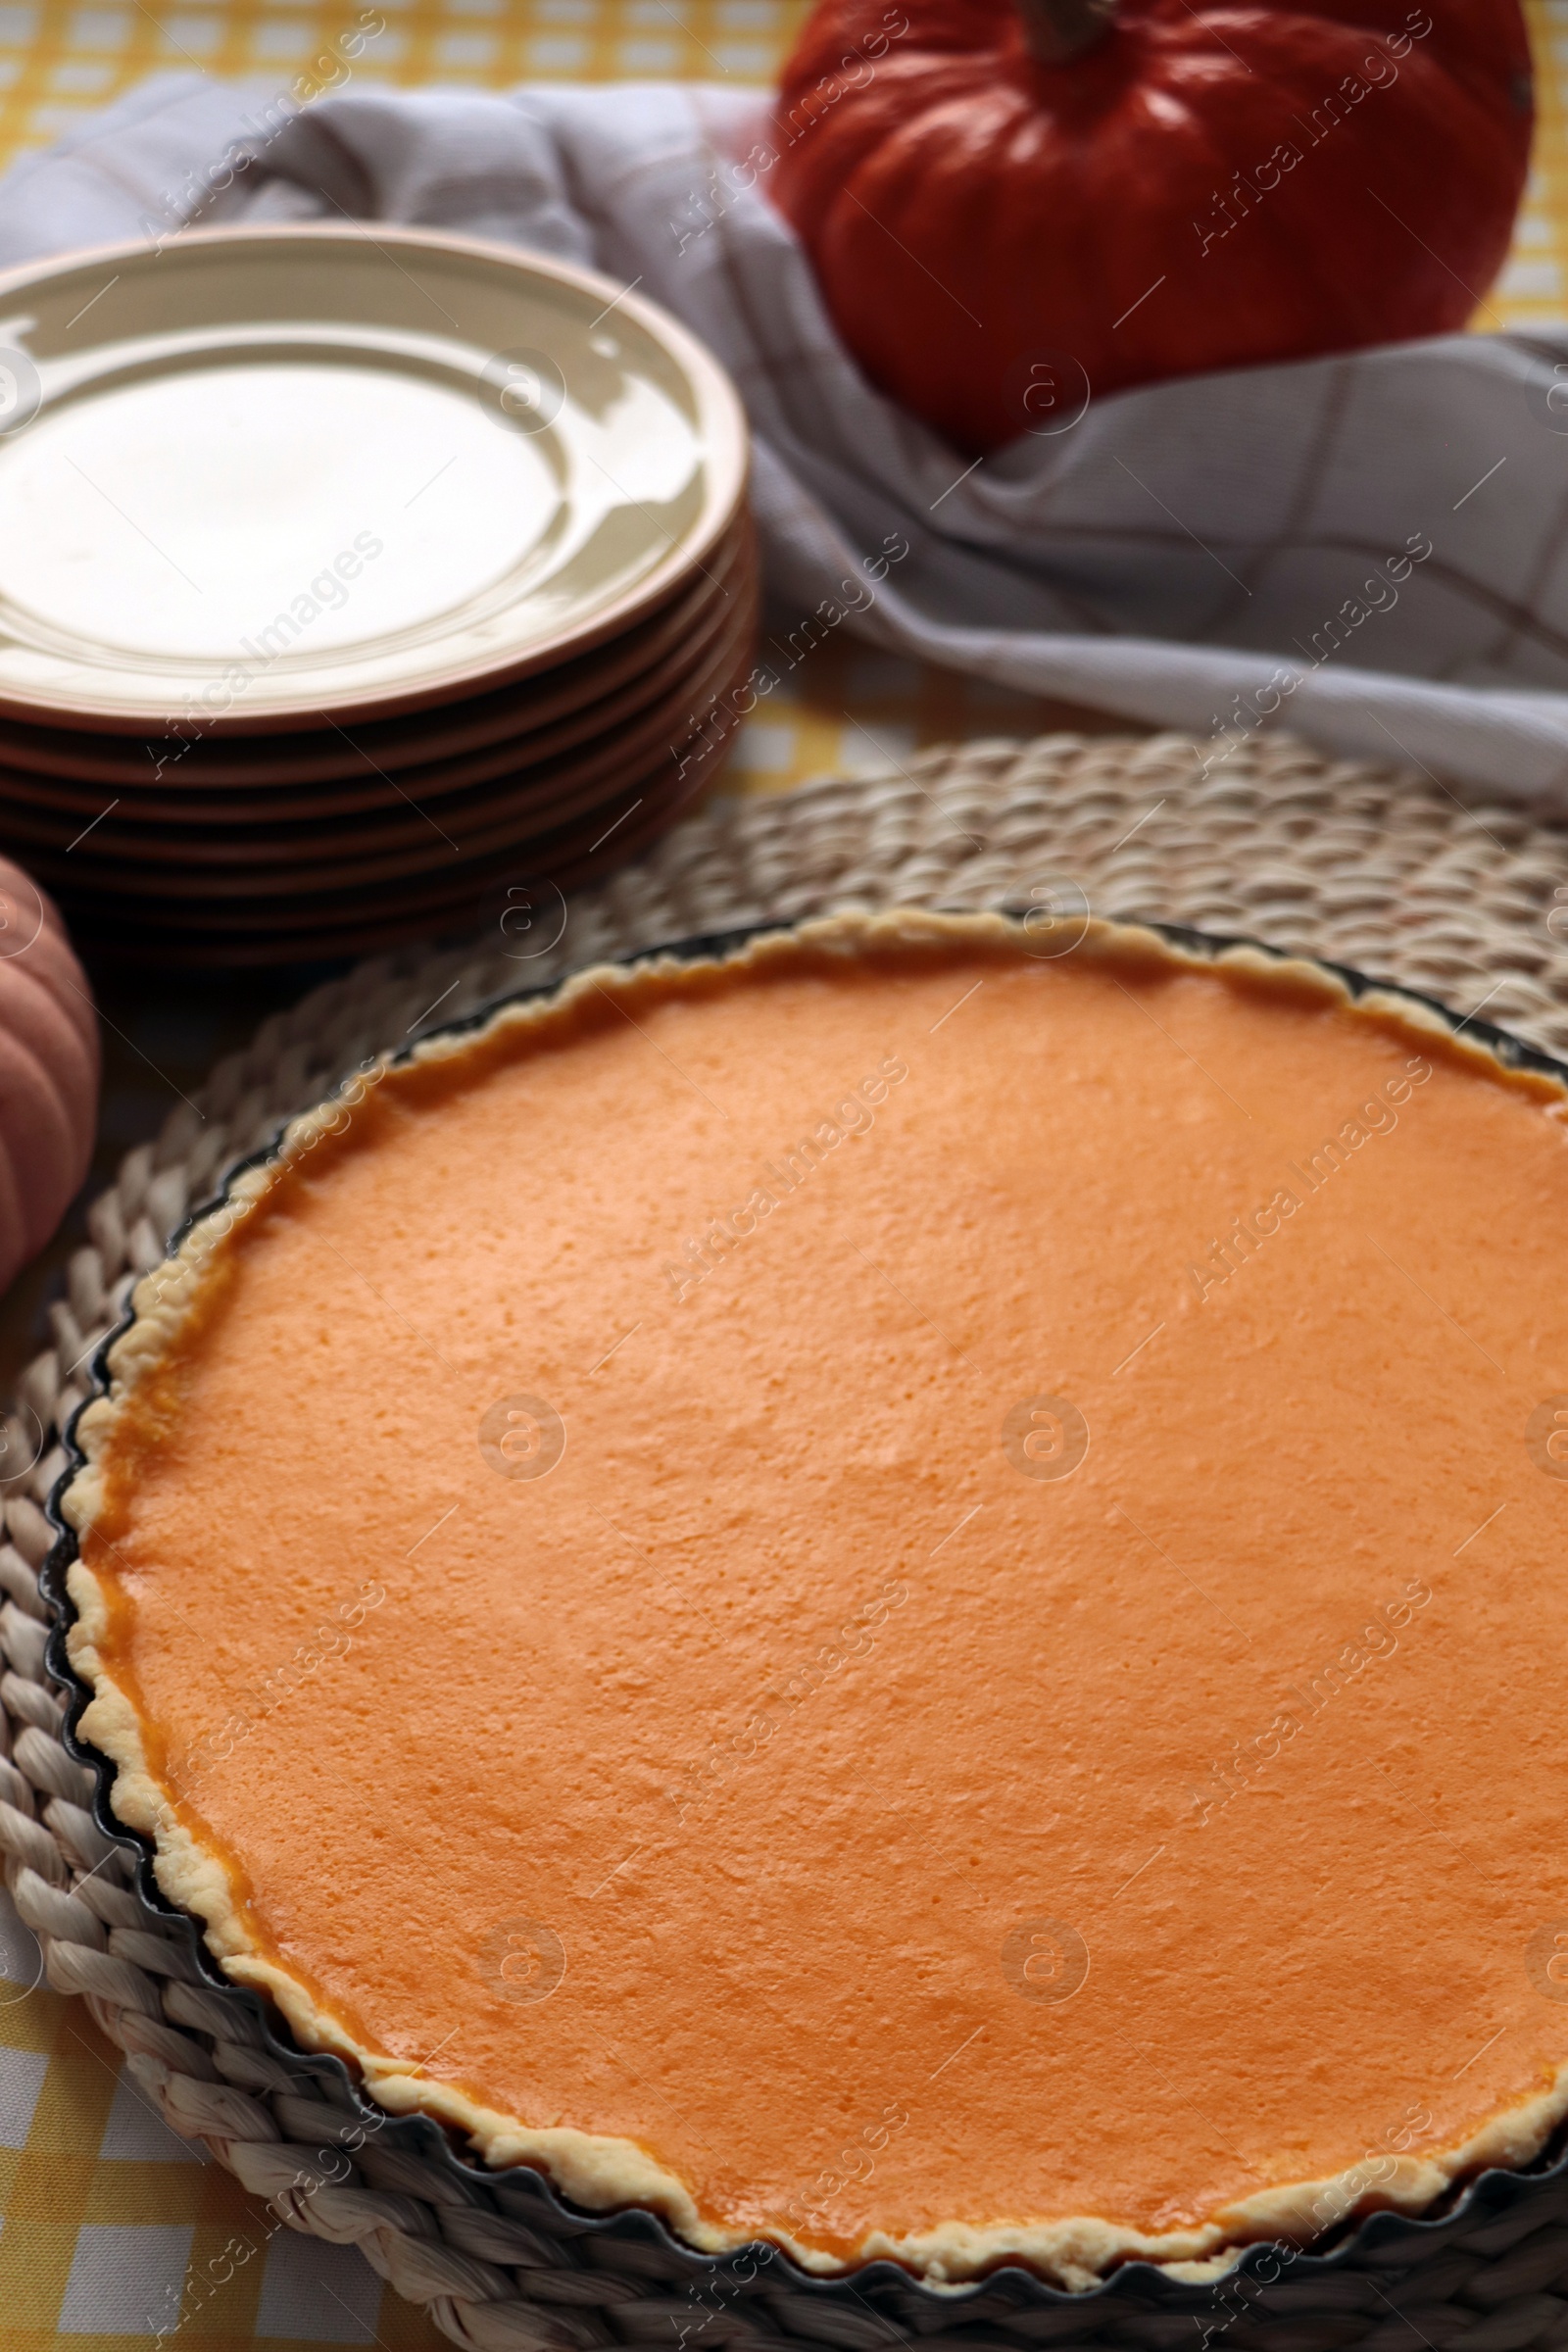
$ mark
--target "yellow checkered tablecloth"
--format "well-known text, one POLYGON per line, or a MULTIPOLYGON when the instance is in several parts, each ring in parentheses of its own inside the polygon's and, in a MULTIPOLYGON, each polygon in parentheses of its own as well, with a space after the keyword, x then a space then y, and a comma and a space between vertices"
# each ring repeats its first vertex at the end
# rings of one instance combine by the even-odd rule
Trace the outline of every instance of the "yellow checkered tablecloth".
MULTIPOLYGON (((424 2317, 384 2290, 358 2253, 276 2229, 231 2178, 167 2132, 78 2003, 40 1987, 37 1949, 0 1891, 0 2352, 151 2352, 160 2330, 185 2352, 379 2343, 384 2352, 433 2352, 443 2341, 424 2317)), ((768 81, 808 0, 373 0, 385 26, 355 65, 355 76, 412 85, 434 81, 502 87, 524 78, 691 77, 768 81)), ((81 116, 158 70, 274 75, 281 90, 304 78, 362 15, 356 0, 0 0, 0 165, 54 138, 81 116)), ((785 788, 811 775, 880 765, 926 742, 1061 723, 1061 708, 830 642, 744 731, 730 780, 755 791, 785 788)), ((1509 264, 1478 322, 1529 326, 1568 316, 1568 0, 1526 0, 1536 45, 1540 122, 1535 168, 1509 264)), ((194 1002, 156 1033, 158 1066, 183 1086, 239 1037, 194 1002)), ((108 1179, 120 1149, 145 1131, 140 1103, 119 1102, 112 1067, 96 1181, 108 1179)), ((21 1304, 28 1313, 39 1283, 28 1277, 21 1304)))

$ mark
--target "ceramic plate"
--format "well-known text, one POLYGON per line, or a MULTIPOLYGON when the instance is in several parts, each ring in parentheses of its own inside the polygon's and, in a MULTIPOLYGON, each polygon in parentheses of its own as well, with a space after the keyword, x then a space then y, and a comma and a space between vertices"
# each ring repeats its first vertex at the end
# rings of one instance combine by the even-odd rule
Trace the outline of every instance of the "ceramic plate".
POLYGON ((690 694, 716 647, 755 619, 751 592, 743 592, 706 616, 675 651, 614 690, 585 697, 564 717, 514 737, 416 767, 382 763, 366 751, 352 775, 329 781, 288 776, 264 787, 214 785, 182 793, 38 776, 0 761, 0 812, 24 837, 67 843, 93 825, 87 849, 102 853, 113 842, 131 842, 130 857, 162 855, 159 846, 206 837, 227 842, 237 856, 260 829, 303 828, 308 839, 328 819, 348 818, 372 828, 383 816, 502 779, 508 789, 549 789, 552 777, 569 783, 580 748, 613 749, 617 731, 634 729, 683 692, 690 694))
POLYGON ((554 882, 563 891, 595 884, 667 829, 710 780, 728 745, 716 738, 679 783, 671 785, 669 765, 559 836, 531 840, 505 857, 488 857, 418 886, 308 896, 263 909, 239 907, 217 916, 210 907, 145 909, 133 894, 106 896, 56 886, 71 906, 77 937, 100 958, 166 969, 254 968, 358 956, 424 937, 476 938, 499 884, 554 882))
POLYGON ((748 518, 743 515, 697 573, 642 619, 588 652, 496 690, 386 719, 257 736, 215 736, 194 725, 145 738, 27 724, 0 715, 0 768, 34 779, 39 799, 53 797, 55 780, 100 808, 106 796, 90 797, 95 784, 137 795, 206 795, 233 790, 238 794, 338 779, 362 780, 379 767, 392 772, 527 735, 562 721, 676 658, 700 632, 714 623, 756 572, 756 549, 748 518))
POLYGON ((634 294, 573 266, 419 230, 312 225, 186 232, 160 252, 140 243, 0 275, 0 710, 20 719, 147 734, 180 714, 217 733, 247 734, 386 715, 488 689, 582 652, 639 620, 707 564, 736 518, 746 480, 745 423, 729 379, 681 325, 634 294))
POLYGON ((703 667, 634 727, 613 728, 570 763, 549 763, 538 776, 503 777, 426 808, 394 799, 383 822, 258 828, 242 840, 205 835, 199 828, 128 827, 117 835, 111 818, 68 849, 57 830, 15 811, 7 814, 7 834, 27 846, 28 862, 41 878, 107 894, 122 889, 150 911, 183 901, 202 919, 225 919, 228 907, 286 900, 306 892, 367 893, 392 883, 439 888, 444 871, 456 862, 501 854, 582 822, 640 778, 648 791, 683 786, 696 764, 695 752, 734 722, 732 688, 751 662, 753 613, 747 612, 708 655, 703 667))

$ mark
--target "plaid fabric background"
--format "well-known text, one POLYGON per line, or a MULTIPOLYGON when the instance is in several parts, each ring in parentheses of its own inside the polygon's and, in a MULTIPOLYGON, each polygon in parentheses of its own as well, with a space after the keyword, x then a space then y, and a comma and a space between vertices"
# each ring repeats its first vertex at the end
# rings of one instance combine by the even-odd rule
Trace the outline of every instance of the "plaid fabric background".
MULTIPOLYGON (((185 2352, 380 2344, 384 2352, 431 2352, 444 2341, 421 2315, 385 2290, 357 2252, 275 2230, 231 2178, 165 2130, 79 2004, 41 1987, 38 1950, 0 1891, 0 2352, 152 2352, 160 2328, 185 2352)), ((385 26, 355 66, 356 75, 409 85, 436 80, 498 88, 525 78, 682 77, 768 81, 808 0, 373 0, 385 26)), ((155 71, 203 69, 221 75, 263 74, 289 88, 361 18, 360 6, 185 0, 0 0, 0 167, 155 71)), ((733 789, 777 790, 824 772, 864 770, 929 742, 1062 724, 1059 708, 834 644, 819 648, 794 687, 746 727, 728 779, 733 789)), ((156 1132, 179 1092, 192 1092, 218 1054, 243 1042, 265 1011, 300 993, 300 976, 174 990, 99 975, 99 994, 110 1026, 99 1153, 84 1196, 90 1199, 129 1146, 156 1132)), ((1507 270, 1489 298, 1486 324, 1525 325, 1568 318, 1568 0, 1526 0, 1536 46, 1540 122, 1535 169, 1507 270)), ((56 1245, 0 1304, 0 1377, 8 1380, 42 1345, 39 1305, 59 1265, 83 1237, 79 1203, 56 1245)))

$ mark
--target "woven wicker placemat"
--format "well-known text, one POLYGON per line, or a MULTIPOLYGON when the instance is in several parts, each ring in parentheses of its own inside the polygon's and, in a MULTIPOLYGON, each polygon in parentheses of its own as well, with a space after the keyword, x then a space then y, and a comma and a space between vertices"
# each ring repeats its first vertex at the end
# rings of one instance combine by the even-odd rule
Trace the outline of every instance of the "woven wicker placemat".
MULTIPOLYGON (((355 2124, 322 2082, 305 2085, 268 2052, 243 2010, 203 1984, 183 1936, 157 1932, 131 1888, 130 1859, 94 1826, 89 1777, 60 1743, 63 1711, 45 1664, 49 1616, 36 1577, 52 1539, 41 1505, 65 1462, 57 1434, 85 1391, 94 1346, 121 1317, 129 1287, 224 1169, 374 1054, 579 964, 641 947, 855 905, 1073 904, 1301 949, 1423 992, 1568 1055, 1568 835, 1502 806, 1464 806, 1428 775, 1331 760, 1287 737, 1253 738, 1223 752, 1174 735, 1135 740, 1056 737, 930 753, 895 773, 711 806, 595 894, 497 926, 488 944, 374 958, 263 1024, 248 1050, 224 1060, 95 1203, 53 1318, 55 1345, 28 1367, 8 1423, 9 1460, 32 1465, 6 1488, 0 1564, 0 1850, 19 1913, 39 1937, 51 1985, 81 1996, 173 2130, 204 2143, 293 2228, 360 2247, 376 2270, 457 2342, 489 2352, 647 2340, 836 2344, 859 2352, 891 2340, 887 2312, 797 2291, 786 2275, 760 2270, 720 2307, 692 2306, 689 2265, 650 2244, 626 2244, 464 2189, 451 2171, 373 2139, 342 2155, 355 2124)), ((1288 2276, 1218 2320, 1242 2352, 1323 2352, 1357 2342, 1372 2352, 1508 2352, 1568 2345, 1568 2186, 1548 2185, 1517 2213, 1464 2214, 1333 2274, 1288 2276)), ((1194 2316, 1105 2299, 1065 2315, 984 2294, 942 2307, 922 2297, 904 2316, 922 2333, 956 2328, 966 2344, 1022 2345, 1063 2336, 1153 2349, 1193 2342, 1194 2316)))

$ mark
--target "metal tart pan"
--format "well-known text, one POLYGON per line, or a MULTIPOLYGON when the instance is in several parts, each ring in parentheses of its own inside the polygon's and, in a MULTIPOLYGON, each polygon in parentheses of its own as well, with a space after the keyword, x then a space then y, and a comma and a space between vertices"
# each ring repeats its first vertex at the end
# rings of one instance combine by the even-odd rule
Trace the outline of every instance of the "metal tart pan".
MULTIPOLYGON (((115 1765, 79 1736, 80 1717, 92 1694, 69 1662, 65 1636, 75 1615, 64 1583, 77 1544, 59 1502, 84 1458, 74 1436, 81 1409, 108 1387, 108 1353, 134 1317, 128 1313, 93 1353, 93 1389, 63 1434, 69 1464, 50 1495, 48 1515, 57 1537, 39 1578, 54 1614, 48 1668, 68 1696, 65 1745, 94 1776, 93 1819, 108 1840, 135 1854, 134 1890, 151 1924, 177 1936, 201 1984, 246 2019, 246 2035, 298 2080, 324 2144, 317 2151, 323 2168, 356 2160, 373 2179, 381 2150, 392 2155, 401 2188, 419 2193, 416 2175, 428 2174, 433 2200, 459 2195, 533 2231, 544 2242, 600 2241, 590 2258, 642 2289, 612 2306, 623 2342, 684 2341, 677 2313, 713 2344, 752 2343, 780 2352, 799 2340, 862 2352, 939 2335, 960 2352, 1105 2343, 1138 2352, 1198 2352, 1228 2335, 1237 2352, 1327 2352, 1354 2342, 1369 2352, 1559 2352, 1567 2340, 1557 2300, 1541 2290, 1568 2278, 1568 2123, 1531 2163, 1516 2170, 1491 2168, 1451 2187, 1422 2216, 1381 2211, 1329 2230, 1307 2249, 1256 2242, 1211 2282, 1189 2282, 1147 2261, 1129 2260, 1085 2291, 1060 2289, 1015 2259, 959 2287, 935 2287, 888 2259, 818 2278, 765 2240, 719 2257, 691 2249, 646 2207, 598 2214, 576 2207, 531 2165, 495 2171, 469 2153, 461 2134, 425 2117, 392 2117, 365 2096, 340 2058, 302 2051, 270 2004, 226 1979, 207 1950, 198 1919, 172 1906, 153 1878, 151 1841, 122 1824, 111 1808, 115 1765), (1483 2291, 1456 2305, 1456 2270, 1483 2291), (686 2302, 671 2304, 671 2279, 684 2283, 686 2302)), ((1344 983, 1353 999, 1373 992, 1409 1004, 1488 1048, 1504 1066, 1546 1074, 1568 1087, 1568 1064, 1431 997, 1322 958, 1292 955, 1250 938, 1146 920, 1141 926, 1198 956, 1245 946, 1270 961, 1312 962, 1344 983)), ((719 956, 789 925, 766 923, 662 945, 614 959, 629 968, 658 956, 719 956)), ((275 1157, 282 1132, 237 1161, 170 1240, 172 1253, 195 1224, 224 1202, 237 1176, 275 1157)), ((549 998, 564 982, 506 992, 428 1035, 461 1037, 482 1026, 502 1004, 549 998)), ((996 911, 1038 918, 1039 908, 1004 906, 996 911)), ((560 2317, 561 2304, 545 2295, 540 2316, 560 2317)))

